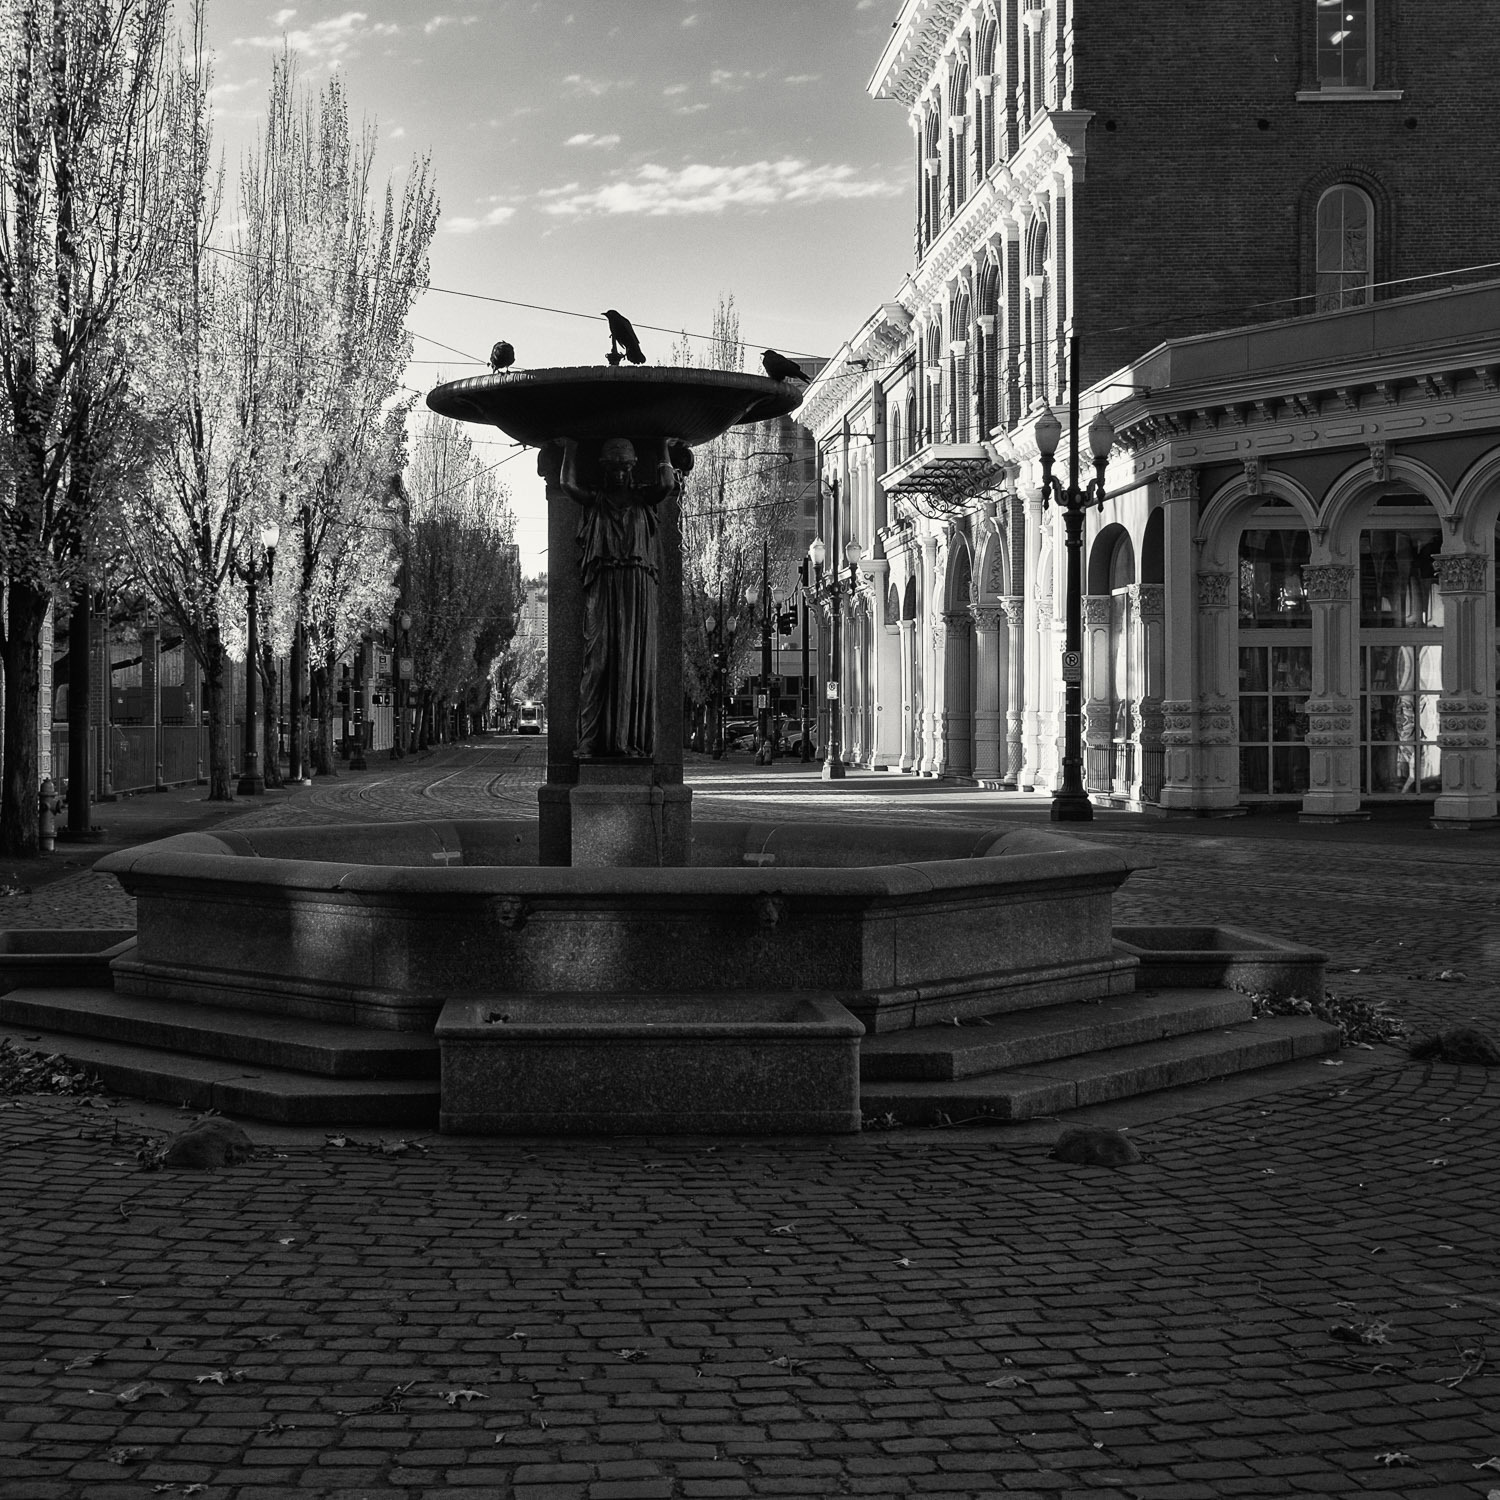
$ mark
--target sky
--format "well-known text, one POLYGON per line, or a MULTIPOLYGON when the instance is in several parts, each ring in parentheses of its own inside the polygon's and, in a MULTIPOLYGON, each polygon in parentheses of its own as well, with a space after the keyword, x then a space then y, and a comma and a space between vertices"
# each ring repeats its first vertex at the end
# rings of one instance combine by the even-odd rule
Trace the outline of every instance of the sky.
MULTIPOLYGON (((354 0, 278 5, 249 0, 208 0, 208 40, 214 56, 216 137, 232 176, 263 115, 272 58, 286 40, 299 56, 301 76, 314 87, 338 68, 353 114, 378 132, 380 173, 399 184, 414 158, 430 157, 442 211, 431 252, 431 285, 409 317, 415 352, 405 383, 423 393, 441 380, 480 373, 496 339, 513 343, 519 367, 602 363, 609 345, 602 310, 616 307, 633 321, 650 362, 667 362, 677 333, 707 334, 720 295, 734 296, 752 369, 767 345, 792 355, 831 355, 899 285, 911 263, 910 136, 903 108, 865 93, 899 7, 899 0, 354 0)), ((532 450, 517 450, 497 430, 471 430, 509 488, 526 573, 546 570, 545 498, 532 450)))

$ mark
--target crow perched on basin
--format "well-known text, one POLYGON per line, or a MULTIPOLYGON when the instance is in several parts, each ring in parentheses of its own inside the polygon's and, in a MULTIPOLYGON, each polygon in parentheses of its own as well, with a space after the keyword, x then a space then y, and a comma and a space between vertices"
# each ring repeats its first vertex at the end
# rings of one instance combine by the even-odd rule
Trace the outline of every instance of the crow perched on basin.
POLYGON ((614 309, 609 309, 603 314, 608 322, 611 339, 611 354, 616 354, 617 349, 623 349, 626 358, 633 364, 643 364, 646 359, 632 325, 628 319, 614 309))
POLYGON ((798 363, 784 356, 772 349, 766 349, 762 356, 762 363, 767 375, 776 380, 796 379, 804 383, 809 383, 809 378, 798 363))
POLYGON ((498 372, 513 365, 515 360, 515 351, 510 343, 502 340, 494 344, 490 353, 489 362, 492 372, 498 372))

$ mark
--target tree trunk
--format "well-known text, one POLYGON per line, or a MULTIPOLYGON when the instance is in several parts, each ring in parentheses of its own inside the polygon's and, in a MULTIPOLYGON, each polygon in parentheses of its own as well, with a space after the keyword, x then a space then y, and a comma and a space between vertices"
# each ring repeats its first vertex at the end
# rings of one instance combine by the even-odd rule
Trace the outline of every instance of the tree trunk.
POLYGON ((312 761, 315 775, 332 776, 337 775, 332 739, 332 694, 330 690, 332 675, 331 664, 323 662, 312 670, 311 683, 311 697, 312 761))
POLYGON ((20 859, 38 856, 38 805, 39 785, 37 752, 41 633, 50 597, 13 580, 10 584, 6 612, 6 642, 4 656, 3 786, 0 790, 0 854, 20 859))
POLYGON ((91 792, 90 778, 92 654, 91 627, 93 588, 87 581, 79 581, 72 588, 72 614, 68 632, 69 650, 68 702, 67 831, 77 836, 87 835, 91 826, 91 792))
POLYGON ((278 711, 279 707, 277 694, 278 678, 276 657, 270 646, 264 646, 261 653, 260 672, 265 708, 262 720, 262 761, 265 784, 269 788, 282 788, 285 784, 280 767, 280 741, 278 711))
POLYGON ((288 685, 290 732, 289 754, 291 782, 295 783, 309 779, 306 751, 306 727, 302 689, 306 671, 305 635, 299 625, 294 629, 288 685))
POLYGON ((228 658, 217 626, 209 626, 204 633, 204 658, 200 662, 204 676, 204 686, 209 708, 209 740, 210 752, 208 801, 233 801, 236 778, 233 767, 233 749, 231 741, 231 706, 228 688, 228 658))

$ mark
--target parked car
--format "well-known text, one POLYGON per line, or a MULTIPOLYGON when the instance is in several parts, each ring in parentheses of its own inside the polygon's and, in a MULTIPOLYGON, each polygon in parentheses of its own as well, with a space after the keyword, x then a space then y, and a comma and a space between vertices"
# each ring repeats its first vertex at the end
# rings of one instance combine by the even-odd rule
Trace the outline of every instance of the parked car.
POLYGON ((724 726, 723 741, 726 750, 751 748, 759 731, 755 719, 728 720, 724 726))

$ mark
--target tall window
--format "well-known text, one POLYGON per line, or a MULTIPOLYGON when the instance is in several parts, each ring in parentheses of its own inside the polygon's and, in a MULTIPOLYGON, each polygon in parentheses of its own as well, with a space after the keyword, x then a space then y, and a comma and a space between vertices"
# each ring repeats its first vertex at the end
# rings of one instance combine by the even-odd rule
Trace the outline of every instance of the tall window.
POLYGON ((1347 184, 1339 184, 1327 190, 1318 201, 1316 228, 1316 310, 1325 311, 1368 303, 1372 281, 1372 258, 1373 204, 1364 192, 1347 184))
POLYGON ((1366 89, 1370 87, 1371 71, 1371 0, 1315 0, 1319 83, 1324 88, 1366 89))
POLYGON ((1025 312, 1026 323, 1025 334, 1028 355, 1027 394, 1028 405, 1038 399, 1049 400, 1049 291, 1047 271, 1048 253, 1048 229, 1045 221, 1038 219, 1033 224, 1028 251, 1025 312))
POLYGON ((1305 793, 1309 784, 1307 699, 1310 693, 1312 667, 1311 616, 1301 577, 1310 556, 1310 537, 1302 527, 1267 527, 1245 530, 1239 548, 1238 608, 1239 734, 1240 784, 1243 793, 1275 796, 1305 793))

